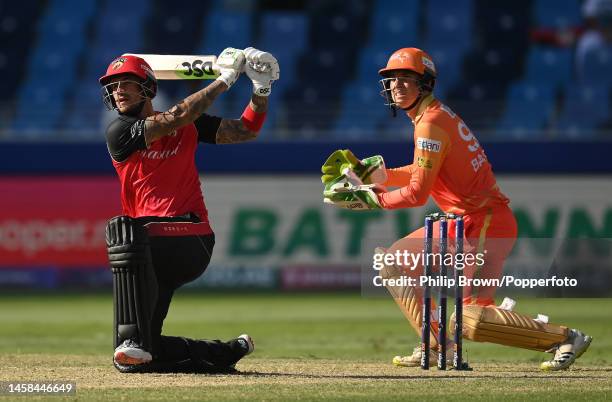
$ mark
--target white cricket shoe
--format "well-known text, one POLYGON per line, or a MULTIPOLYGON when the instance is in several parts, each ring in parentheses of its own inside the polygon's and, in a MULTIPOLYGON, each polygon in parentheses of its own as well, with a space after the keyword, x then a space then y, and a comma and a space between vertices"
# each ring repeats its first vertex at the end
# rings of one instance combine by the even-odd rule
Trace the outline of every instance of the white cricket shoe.
POLYGON ((144 364, 152 361, 152 355, 141 347, 141 346, 132 340, 128 339, 116 348, 114 354, 114 359, 116 363, 123 366, 144 364))
MULTIPOLYGON (((392 361, 395 366, 408 367, 420 367, 422 354, 420 344, 414 348, 412 355, 404 356, 395 356, 392 361)), ((453 363, 453 344, 449 343, 447 346, 446 361, 448 367, 452 367, 453 363)), ((438 357, 438 352, 432 348, 430 351, 430 365, 436 365, 438 357)))
POLYGON ((552 371, 565 370, 588 349, 592 340, 592 337, 587 335, 576 329, 571 329, 568 337, 565 342, 557 347, 554 358, 552 360, 541 363, 540 368, 544 371, 552 371))

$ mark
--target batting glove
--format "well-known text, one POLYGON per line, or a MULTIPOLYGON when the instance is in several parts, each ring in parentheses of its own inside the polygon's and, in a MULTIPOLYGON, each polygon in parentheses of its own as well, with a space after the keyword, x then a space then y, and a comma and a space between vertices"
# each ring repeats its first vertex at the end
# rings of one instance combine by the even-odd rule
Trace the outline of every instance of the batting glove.
POLYGON ((229 89, 236 81, 244 68, 245 62, 245 56, 242 50, 233 48, 226 48, 221 53, 217 59, 216 65, 217 64, 221 75, 216 79, 225 83, 229 89))
POLYGON ((267 97, 271 92, 271 87, 273 82, 279 79, 280 74, 280 70, 278 62, 275 57, 270 54, 251 47, 244 49, 244 53, 246 58, 245 71, 247 75, 251 80, 253 84, 253 92, 255 95, 267 97))

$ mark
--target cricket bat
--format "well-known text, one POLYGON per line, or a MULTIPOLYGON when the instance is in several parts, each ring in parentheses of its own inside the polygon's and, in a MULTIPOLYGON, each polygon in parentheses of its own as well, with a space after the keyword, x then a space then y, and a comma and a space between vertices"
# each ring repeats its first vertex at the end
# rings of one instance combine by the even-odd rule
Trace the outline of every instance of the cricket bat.
POLYGON ((123 55, 131 55, 143 58, 151 67, 155 75, 158 80, 173 80, 192 79, 201 80, 214 79, 219 76, 219 70, 215 63, 218 58, 214 55, 171 55, 149 54, 139 54, 127 53, 123 55))

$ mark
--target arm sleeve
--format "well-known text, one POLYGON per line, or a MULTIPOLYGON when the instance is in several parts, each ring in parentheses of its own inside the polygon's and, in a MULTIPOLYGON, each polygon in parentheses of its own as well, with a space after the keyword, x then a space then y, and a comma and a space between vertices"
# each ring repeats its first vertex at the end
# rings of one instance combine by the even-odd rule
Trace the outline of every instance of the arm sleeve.
POLYGON ((386 209, 407 208, 421 206, 426 203, 433 185, 446 155, 450 149, 450 140, 447 134, 437 126, 430 124, 422 124, 415 132, 415 147, 413 164, 401 168, 393 174, 396 178, 402 176, 404 187, 393 191, 380 194, 379 199, 382 207, 386 209))
POLYGON ((129 158, 135 151, 147 149, 144 133, 145 133, 145 121, 134 117, 121 116, 109 124, 106 133, 106 140, 109 153, 114 160, 118 162, 122 162, 129 158))
POLYGON ((206 143, 216 144, 216 136, 217 132, 222 120, 222 118, 205 114, 203 114, 195 120, 194 123, 198 133, 198 141, 206 143))
POLYGON ((414 169, 414 165, 411 164, 397 168, 390 168, 386 169, 387 175, 387 181, 383 184, 388 187, 401 187, 405 185, 410 182, 414 169))

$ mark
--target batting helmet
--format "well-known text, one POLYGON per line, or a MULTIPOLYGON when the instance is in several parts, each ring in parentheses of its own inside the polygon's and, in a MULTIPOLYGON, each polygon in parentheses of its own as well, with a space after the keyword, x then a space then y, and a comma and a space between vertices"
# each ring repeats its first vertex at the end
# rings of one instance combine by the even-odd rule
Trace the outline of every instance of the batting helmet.
POLYGON ((106 74, 99 79, 100 84, 106 85, 111 77, 123 74, 131 74, 136 76, 141 80, 146 97, 152 98, 155 97, 157 89, 157 81, 153 72, 149 64, 143 59, 139 57, 131 55, 124 55, 117 58, 111 62, 107 69, 106 74))

